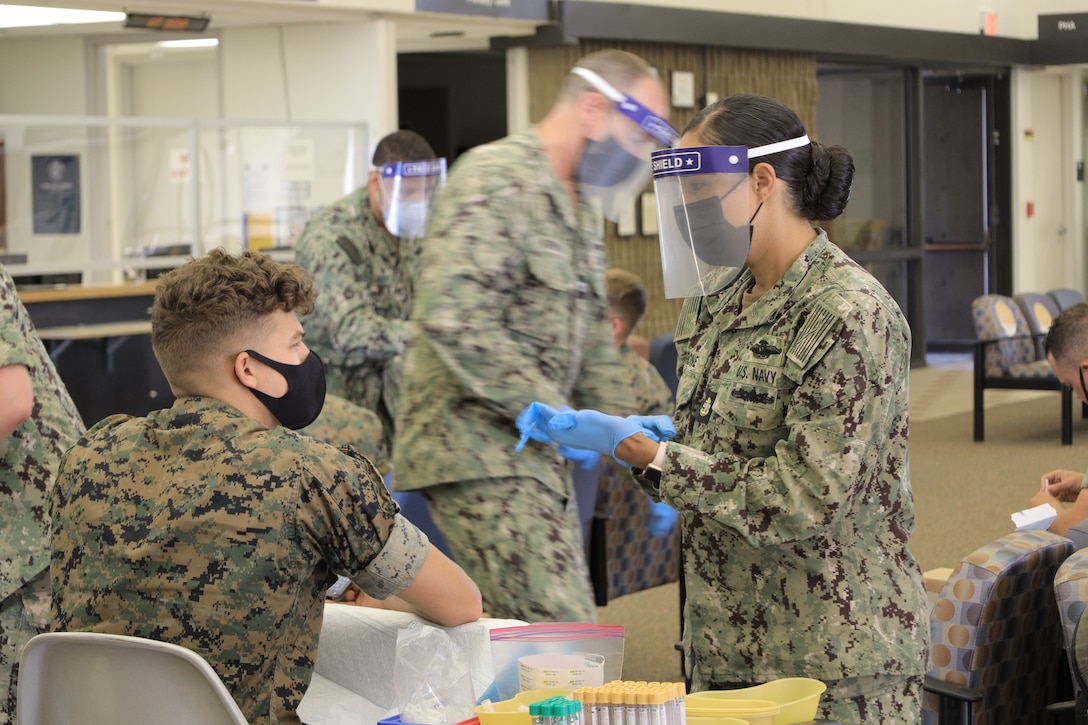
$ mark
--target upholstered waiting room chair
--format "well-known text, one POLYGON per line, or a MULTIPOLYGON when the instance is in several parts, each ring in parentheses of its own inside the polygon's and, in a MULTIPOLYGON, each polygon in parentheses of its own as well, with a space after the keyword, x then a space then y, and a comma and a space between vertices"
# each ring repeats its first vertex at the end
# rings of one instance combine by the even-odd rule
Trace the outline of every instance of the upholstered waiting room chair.
POLYGON ((679 525, 673 524, 669 531, 655 535, 650 532, 652 502, 632 478, 628 469, 622 468, 609 459, 602 462, 590 548, 590 570, 597 606, 605 606, 611 599, 677 580, 680 576, 679 525))
POLYGON ((984 390, 991 389, 1053 390, 1061 393, 1061 440, 1064 445, 1072 444, 1072 414, 1073 402, 1072 389, 1060 384, 1045 358, 1039 360, 1033 335, 1021 310, 1012 298, 1001 295, 985 295, 974 299, 971 306, 977 337, 974 354, 974 441, 984 441, 984 390))
POLYGON ((1086 301, 1085 297, 1080 291, 1072 289, 1063 289, 1050 290, 1047 294, 1055 301, 1059 310, 1063 310, 1075 304, 1081 303, 1086 301))
POLYGON ((983 546, 968 556, 953 570, 930 614, 931 669, 925 678, 925 723, 992 725, 1045 723, 1047 706, 1054 701, 1055 685, 1062 656, 1062 631, 1053 588, 1055 573, 1074 548, 1068 539, 1046 531, 1014 532, 983 546))
MULTIPOLYGON (((1078 671, 1088 673, 1088 670, 1079 668, 1075 642, 1077 629, 1088 604, 1088 551, 1080 548, 1084 538, 1078 533, 1074 535, 1072 531, 1067 535, 1077 548, 1062 564, 1055 576, 1054 586, 1055 596, 1063 632, 1064 645, 1072 680, 1070 693, 1078 700, 1088 696, 1088 693, 1082 693, 1078 671)), ((1073 714, 1076 701, 1071 700, 1053 705, 1047 709, 1054 716, 1073 714)))
POLYGON ((199 654, 178 645, 129 636, 84 632, 43 633, 30 639, 21 656, 17 701, 17 725, 57 725, 61 723, 89 725, 246 725, 246 719, 214 670, 199 654))
POLYGON ((1050 296, 1044 294, 1032 292, 1026 292, 1015 295, 1014 299, 1024 315, 1030 331, 1034 338, 1036 350, 1036 360, 1046 360, 1046 355, 1044 349, 1044 339, 1054 319, 1060 312, 1058 305, 1050 296))

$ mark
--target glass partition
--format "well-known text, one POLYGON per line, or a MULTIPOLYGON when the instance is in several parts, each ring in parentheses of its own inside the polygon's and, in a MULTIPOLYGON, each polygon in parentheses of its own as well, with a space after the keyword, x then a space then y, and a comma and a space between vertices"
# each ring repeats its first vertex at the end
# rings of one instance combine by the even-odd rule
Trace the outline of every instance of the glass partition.
POLYGON ((3 150, 0 250, 12 275, 26 282, 115 283, 140 279, 221 246, 234 253, 244 248, 272 251, 289 259, 294 241, 313 212, 364 184, 368 167, 366 126, 360 123, 274 123, 163 119, 0 116, 0 146, 3 150))

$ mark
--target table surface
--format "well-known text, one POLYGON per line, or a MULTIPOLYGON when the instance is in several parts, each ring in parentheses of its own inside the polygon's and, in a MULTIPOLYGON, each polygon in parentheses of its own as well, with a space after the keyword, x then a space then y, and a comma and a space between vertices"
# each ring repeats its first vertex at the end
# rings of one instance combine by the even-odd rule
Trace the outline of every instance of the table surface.
POLYGON ((123 284, 88 285, 63 285, 47 288, 22 289, 18 291, 20 299, 24 304, 47 302, 58 302, 109 298, 151 296, 155 293, 156 280, 144 281, 146 282, 123 284))
POLYGON ((133 335, 150 334, 151 330, 151 322, 147 320, 122 321, 36 328, 37 334, 41 340, 89 339, 115 337, 124 337, 133 335))

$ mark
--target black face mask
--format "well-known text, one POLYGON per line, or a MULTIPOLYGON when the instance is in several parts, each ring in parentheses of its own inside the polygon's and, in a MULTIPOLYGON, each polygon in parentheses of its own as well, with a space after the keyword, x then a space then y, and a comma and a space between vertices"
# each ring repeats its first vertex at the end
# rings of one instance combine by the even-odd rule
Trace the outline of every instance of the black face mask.
POLYGON ((753 229, 750 222, 755 219, 755 213, 746 225, 738 226, 731 224, 723 215, 721 202, 728 194, 721 196, 713 196, 694 202, 674 206, 674 214, 681 233, 700 260, 709 265, 740 268, 744 265, 750 248, 753 229))
POLYGON ((641 163, 639 157, 626 151, 611 134, 605 141, 587 140, 576 170, 576 177, 579 182, 594 187, 608 187, 613 186, 627 179, 641 163))
POLYGON ((252 393, 284 427, 295 430, 305 427, 314 421, 322 410, 326 393, 325 366, 319 356, 311 350, 301 364, 288 364, 270 359, 252 350, 246 350, 250 355, 283 375, 287 382, 288 390, 283 396, 277 398, 255 389, 251 389, 252 393))

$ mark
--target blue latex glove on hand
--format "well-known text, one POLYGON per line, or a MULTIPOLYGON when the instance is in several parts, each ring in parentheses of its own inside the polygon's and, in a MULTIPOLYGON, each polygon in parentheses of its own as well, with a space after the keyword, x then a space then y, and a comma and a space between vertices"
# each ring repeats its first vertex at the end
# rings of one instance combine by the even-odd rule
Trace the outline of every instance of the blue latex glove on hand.
POLYGON ((622 440, 645 431, 639 422, 616 416, 607 415, 593 410, 580 410, 569 412, 559 412, 549 418, 546 424, 548 433, 552 440, 564 446, 574 447, 596 451, 601 454, 615 456, 615 448, 622 440))
POLYGON ((679 517, 679 513, 669 505, 663 502, 652 502, 648 523, 648 531, 652 537, 661 536, 672 532, 679 517))
POLYGON ((656 442, 669 441, 676 435, 676 430, 671 417, 663 415, 651 416, 643 416, 633 415, 626 418, 637 423, 643 427, 643 433, 656 442))
POLYGON ((669 416, 630 416, 626 418, 608 415, 592 410, 576 411, 566 407, 559 411, 541 402, 533 402, 520 413, 515 422, 522 436, 515 450, 521 451, 530 438, 545 443, 558 443, 562 449, 581 449, 614 456, 616 447, 621 440, 640 432, 656 442, 671 439, 675 434, 675 428, 669 416))

